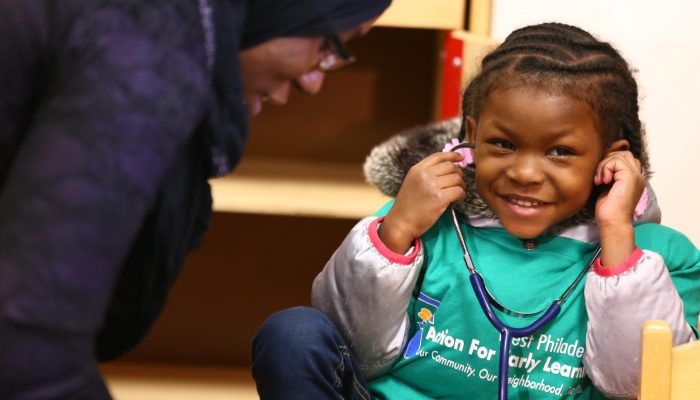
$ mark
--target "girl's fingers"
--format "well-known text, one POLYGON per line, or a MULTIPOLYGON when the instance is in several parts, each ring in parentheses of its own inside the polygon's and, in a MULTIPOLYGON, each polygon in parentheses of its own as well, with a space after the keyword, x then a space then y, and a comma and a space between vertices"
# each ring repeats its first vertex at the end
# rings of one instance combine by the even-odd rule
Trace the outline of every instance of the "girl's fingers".
POLYGON ((445 162, 450 162, 452 163, 461 161, 464 157, 462 155, 456 152, 439 152, 432 154, 420 162, 421 164, 425 163, 426 166, 430 166, 445 162))
POLYGON ((610 184, 613 180, 615 173, 620 171, 627 167, 624 162, 624 161, 616 157, 613 157, 604 163, 601 169, 601 179, 602 183, 606 184, 610 184))
POLYGON ((438 177, 443 176, 454 174, 463 177, 464 175, 463 170, 452 162, 443 162, 438 164, 431 167, 431 171, 434 175, 438 177))
POLYGON ((609 184, 611 180, 613 174, 613 170, 615 167, 615 161, 614 157, 610 157, 605 159, 598 165, 596 173, 596 184, 609 184))
POLYGON ((464 181, 463 176, 456 174, 450 174, 448 175, 444 175, 437 178, 437 186, 442 189, 453 187, 460 187, 464 188, 464 181))
POLYGON ((423 179, 429 179, 433 177, 437 177, 450 174, 458 174, 463 177, 463 171, 455 163, 462 159, 462 155, 455 153, 435 153, 424 159, 412 167, 408 174, 410 174, 423 177, 423 179))
POLYGON ((453 186, 443 190, 446 200, 451 204, 460 201, 464 199, 466 195, 466 191, 462 187, 458 186, 453 186))
POLYGON ((598 185, 601 184, 607 184, 612 183, 615 173, 627 170, 637 172, 641 172, 641 163, 628 150, 623 152, 614 152, 610 154, 598 164, 594 177, 594 183, 598 185))

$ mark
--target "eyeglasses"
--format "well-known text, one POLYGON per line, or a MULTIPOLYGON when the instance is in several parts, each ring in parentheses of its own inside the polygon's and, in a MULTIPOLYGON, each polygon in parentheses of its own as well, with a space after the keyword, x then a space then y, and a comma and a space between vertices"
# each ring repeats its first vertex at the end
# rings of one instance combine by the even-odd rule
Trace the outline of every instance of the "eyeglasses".
POLYGON ((350 64, 356 61, 356 59, 348 50, 340 39, 336 34, 332 34, 325 37, 325 41, 321 51, 321 58, 317 65, 317 69, 323 72, 328 72, 337 70, 350 64))

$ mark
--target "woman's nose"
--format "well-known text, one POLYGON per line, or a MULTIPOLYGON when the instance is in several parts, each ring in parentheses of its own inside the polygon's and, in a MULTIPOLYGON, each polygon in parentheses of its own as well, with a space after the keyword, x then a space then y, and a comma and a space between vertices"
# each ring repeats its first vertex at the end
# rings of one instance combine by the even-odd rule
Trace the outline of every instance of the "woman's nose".
POLYGON ((290 92, 291 85, 289 81, 287 81, 268 92, 267 102, 268 101, 273 104, 278 105, 286 104, 288 100, 290 92))
POLYGON ((296 85, 300 91, 310 95, 313 95, 319 92, 323 84, 325 74, 319 70, 315 69, 304 74, 295 80, 296 85))

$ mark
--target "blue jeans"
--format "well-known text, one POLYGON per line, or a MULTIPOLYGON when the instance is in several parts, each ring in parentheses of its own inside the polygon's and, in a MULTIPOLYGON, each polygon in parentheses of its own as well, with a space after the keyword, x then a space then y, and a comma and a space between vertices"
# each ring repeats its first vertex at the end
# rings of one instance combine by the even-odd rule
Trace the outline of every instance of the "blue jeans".
POLYGON ((295 307, 275 313, 268 318, 252 341, 252 353, 253 361, 252 372, 261 400, 351 399, 367 400, 371 398, 359 369, 345 341, 333 323, 320 311, 307 307, 295 307))

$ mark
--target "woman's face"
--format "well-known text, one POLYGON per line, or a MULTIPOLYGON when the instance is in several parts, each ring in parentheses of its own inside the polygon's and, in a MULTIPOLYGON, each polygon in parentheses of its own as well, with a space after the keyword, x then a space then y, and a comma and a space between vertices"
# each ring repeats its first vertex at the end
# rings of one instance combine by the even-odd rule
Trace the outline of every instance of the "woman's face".
POLYGON ((498 216, 505 229, 514 236, 524 239, 539 236, 553 225, 575 214, 584 207, 591 193, 596 166, 602 158, 603 152, 602 136, 597 128, 595 114, 586 103, 562 94, 554 94, 528 87, 517 87, 510 89, 493 91, 488 96, 478 121, 470 117, 467 121, 469 140, 476 145, 474 152, 476 167, 475 181, 478 194, 498 216))
MULTIPOLYGON (((267 101, 273 104, 286 104, 292 85, 296 86, 300 90, 308 94, 316 94, 321 88, 325 74, 316 68, 324 53, 325 37, 280 37, 262 43, 239 53, 244 87, 245 98, 250 116, 256 116, 262 109, 262 103, 267 101)), ((337 34, 344 43, 368 32, 376 18, 363 22, 359 27, 337 34)))

